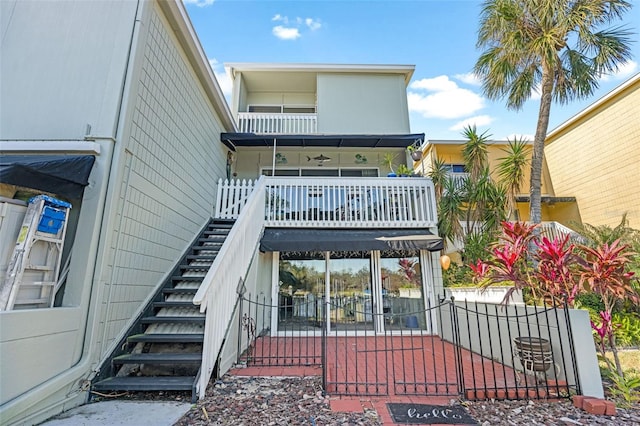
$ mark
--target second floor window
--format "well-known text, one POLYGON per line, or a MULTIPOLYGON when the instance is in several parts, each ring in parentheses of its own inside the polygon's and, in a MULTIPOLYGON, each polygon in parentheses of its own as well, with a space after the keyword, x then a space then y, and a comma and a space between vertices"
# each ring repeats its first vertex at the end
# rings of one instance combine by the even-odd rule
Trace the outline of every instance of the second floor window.
POLYGON ((443 167, 450 173, 466 173, 465 165, 463 164, 447 164, 443 167))

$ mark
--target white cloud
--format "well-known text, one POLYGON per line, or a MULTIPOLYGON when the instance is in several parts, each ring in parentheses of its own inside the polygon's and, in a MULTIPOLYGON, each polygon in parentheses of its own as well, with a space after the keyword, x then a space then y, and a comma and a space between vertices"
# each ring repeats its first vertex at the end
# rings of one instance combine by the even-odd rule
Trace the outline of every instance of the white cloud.
POLYGON ((453 125, 449 130, 454 131, 460 131, 469 126, 476 126, 477 128, 484 127, 492 123, 494 120, 493 118, 487 115, 480 115, 478 116, 470 117, 463 120, 453 125))
POLYGON ((616 73, 604 75, 601 76, 601 80, 605 82, 615 80, 620 80, 630 76, 635 73, 638 69, 638 63, 634 61, 630 60, 630 61, 620 65, 616 73))
POLYGON ((232 90, 232 81, 230 77, 226 72, 221 64, 215 59, 208 59, 211 67, 223 93, 227 98, 231 96, 232 90))
POLYGON ((306 18, 305 21, 305 23, 309 29, 313 31, 317 30, 321 28, 321 22, 320 24, 319 20, 315 20, 312 18, 306 18))
POLYGON ((195 5, 199 7, 204 7, 212 5, 214 2, 214 0, 183 0, 183 3, 186 4, 191 4, 195 5))
POLYGON ((479 77, 474 73, 470 72, 471 73, 459 74, 454 75, 454 78, 458 79, 464 83, 475 86, 481 86, 481 81, 479 77))
POLYGON ((484 99, 476 93, 470 90, 458 87, 456 83, 452 81, 446 76, 439 76, 431 79, 423 79, 411 83, 410 88, 416 90, 425 90, 432 93, 425 94, 409 91, 407 95, 409 110, 416 112, 427 118, 433 118, 452 119, 464 117, 471 115, 484 107, 484 99))
POLYGON ((322 27, 321 21, 319 19, 307 17, 308 18, 297 17, 290 19, 289 17, 279 14, 275 14, 271 20, 276 22, 280 22, 283 24, 273 27, 272 32, 275 36, 283 40, 294 40, 303 36, 302 35, 301 30, 305 29, 305 28, 311 31, 316 31, 322 27))
POLYGON ((272 33, 278 38, 284 40, 294 40, 302 36, 297 28, 286 27, 280 26, 276 26, 272 29, 272 33))
POLYGON ((458 88, 457 84, 454 82, 449 80, 448 76, 442 75, 444 76, 440 76, 428 79, 423 79, 415 81, 410 84, 410 88, 417 89, 422 89, 430 91, 443 91, 454 90, 458 88))

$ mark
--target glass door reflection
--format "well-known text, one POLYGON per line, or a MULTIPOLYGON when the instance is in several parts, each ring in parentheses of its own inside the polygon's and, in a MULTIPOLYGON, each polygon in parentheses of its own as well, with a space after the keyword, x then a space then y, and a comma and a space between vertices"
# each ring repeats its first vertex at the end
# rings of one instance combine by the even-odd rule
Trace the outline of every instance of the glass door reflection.
POLYGON ((362 258, 345 258, 339 259, 331 258, 330 263, 330 284, 329 288, 330 302, 329 318, 331 325, 331 330, 374 330, 373 311, 373 302, 371 282, 371 263, 368 253, 362 258))

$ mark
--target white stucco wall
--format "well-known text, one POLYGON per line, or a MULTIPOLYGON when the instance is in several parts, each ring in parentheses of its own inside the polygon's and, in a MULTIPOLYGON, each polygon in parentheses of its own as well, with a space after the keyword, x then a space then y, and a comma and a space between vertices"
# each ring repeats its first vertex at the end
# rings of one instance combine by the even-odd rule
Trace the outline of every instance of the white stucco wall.
POLYGON ((317 80, 318 126, 318 133, 374 134, 378 133, 387 134, 397 134, 410 132, 405 82, 403 76, 378 74, 374 75, 356 74, 319 74, 317 80))

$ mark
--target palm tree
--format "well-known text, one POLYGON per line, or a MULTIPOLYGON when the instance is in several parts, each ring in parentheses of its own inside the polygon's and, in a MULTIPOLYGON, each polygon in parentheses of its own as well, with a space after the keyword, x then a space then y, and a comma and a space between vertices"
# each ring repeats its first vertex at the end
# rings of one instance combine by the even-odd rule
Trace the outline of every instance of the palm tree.
POLYGON ((623 0, 486 0, 482 8, 477 47, 484 50, 474 66, 475 73, 481 78, 484 92, 489 99, 507 98, 507 108, 519 110, 530 97, 533 91, 539 91, 541 97, 533 148, 530 182, 530 221, 541 223, 541 180, 545 140, 548 128, 552 100, 564 105, 570 101, 591 96, 598 85, 598 80, 601 76, 617 71, 618 67, 630 59, 631 32, 622 27, 599 29, 621 18, 632 4, 623 0))
POLYGON ((478 134, 475 125, 471 126, 467 126, 463 131, 462 134, 467 140, 463 149, 462 154, 465 164, 465 166, 473 181, 477 180, 480 176, 488 163, 488 150, 487 145, 490 135, 487 135, 486 131, 481 134, 478 134))
POLYGON ((449 173, 445 160, 440 158, 436 158, 433 162, 432 166, 430 170, 427 174, 428 176, 434 184, 436 203, 439 204, 441 198, 443 193, 443 189, 445 181, 448 177, 449 173))
POLYGON ((504 187, 507 193, 507 208, 508 212, 507 217, 511 220, 517 219, 515 214, 516 210, 516 196, 520 191, 521 186, 524 179, 524 174, 525 168, 529 163, 530 148, 527 141, 522 138, 517 138, 513 140, 507 139, 508 147, 500 150, 506 153, 506 156, 499 159, 498 172, 500 182, 504 187))
POLYGON ((461 192, 458 188, 455 180, 448 175, 442 183, 442 196, 437 204, 438 222, 438 232, 445 242, 448 240, 452 242, 463 237, 463 230, 460 222, 464 212, 462 208, 463 200, 461 192))
POLYGON ((577 232, 588 240, 587 245, 594 248, 606 244, 611 245, 615 240, 620 240, 624 243, 632 245, 634 243, 633 239, 639 231, 629 227, 629 222, 627 218, 627 212, 625 212, 622 217, 620 223, 614 227, 607 225, 600 225, 598 226, 587 223, 574 223, 572 224, 577 232))

